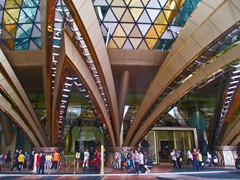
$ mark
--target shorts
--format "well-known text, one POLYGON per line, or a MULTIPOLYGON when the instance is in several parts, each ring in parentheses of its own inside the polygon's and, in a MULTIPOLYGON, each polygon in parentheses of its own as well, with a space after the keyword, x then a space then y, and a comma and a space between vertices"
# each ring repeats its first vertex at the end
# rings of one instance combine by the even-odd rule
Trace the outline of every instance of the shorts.
POLYGON ((47 165, 51 165, 51 162, 50 161, 46 161, 45 164, 47 165))

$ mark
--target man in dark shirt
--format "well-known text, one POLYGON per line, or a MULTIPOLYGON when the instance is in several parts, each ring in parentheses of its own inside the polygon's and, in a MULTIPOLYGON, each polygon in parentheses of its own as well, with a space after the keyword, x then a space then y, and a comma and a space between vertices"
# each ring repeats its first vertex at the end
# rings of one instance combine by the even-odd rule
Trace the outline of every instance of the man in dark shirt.
POLYGON ((19 164, 18 161, 18 157, 20 154, 20 152, 16 149, 14 157, 14 160, 13 165, 10 171, 13 171, 15 167, 16 165, 18 169, 19 164))

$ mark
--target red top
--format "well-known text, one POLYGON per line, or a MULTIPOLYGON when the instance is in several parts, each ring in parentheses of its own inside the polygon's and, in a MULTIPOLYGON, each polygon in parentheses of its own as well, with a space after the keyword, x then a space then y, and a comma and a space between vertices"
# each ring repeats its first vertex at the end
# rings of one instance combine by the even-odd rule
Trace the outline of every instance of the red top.
POLYGON ((37 167, 40 166, 40 161, 41 157, 39 153, 36 158, 36 165, 37 167))
POLYGON ((94 160, 98 162, 99 160, 99 152, 97 150, 94 155, 94 160))
POLYGON ((198 152, 194 152, 192 153, 193 157, 193 160, 198 160, 198 152))

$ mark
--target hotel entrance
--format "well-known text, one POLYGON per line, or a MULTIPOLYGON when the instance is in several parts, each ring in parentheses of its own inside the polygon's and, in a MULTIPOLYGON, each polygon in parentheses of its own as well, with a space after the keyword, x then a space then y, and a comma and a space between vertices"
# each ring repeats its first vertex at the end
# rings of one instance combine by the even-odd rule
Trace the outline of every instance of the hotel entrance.
POLYGON ((183 160, 185 163, 186 159, 186 153, 188 149, 192 150, 194 147, 198 148, 198 142, 197 129, 193 127, 155 127, 147 134, 146 138, 150 146, 149 149, 149 155, 150 155, 152 159, 154 164, 156 164, 159 162, 171 162, 171 159, 170 154, 173 149, 177 149, 181 151, 183 156, 183 160))

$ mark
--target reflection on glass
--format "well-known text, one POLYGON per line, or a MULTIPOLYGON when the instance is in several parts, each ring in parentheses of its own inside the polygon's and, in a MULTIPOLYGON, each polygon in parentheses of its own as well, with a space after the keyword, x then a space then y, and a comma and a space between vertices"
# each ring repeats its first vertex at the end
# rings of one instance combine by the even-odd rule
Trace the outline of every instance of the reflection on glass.
MULTIPOLYGON (((107 1, 109 5, 107 10, 105 1, 95 0, 94 3, 97 15, 100 19, 100 24, 105 26, 105 28, 101 28, 104 36, 105 29, 108 29, 108 25, 116 23, 119 24, 129 24, 128 26, 126 25, 122 26, 123 29, 117 29, 115 34, 110 38, 119 38, 123 36, 122 31, 126 32, 125 38, 139 37, 144 38, 160 38, 174 39, 177 37, 177 33, 172 35, 168 33, 164 33, 167 27, 173 26, 180 31, 200 0, 140 0, 132 0, 116 1, 118 0, 111 1, 107 1), (101 14, 101 18, 98 11, 98 7, 105 8, 106 12, 101 14)), ((169 44, 172 44, 172 40, 171 43, 159 43, 156 46, 151 43, 147 43, 148 47, 144 46, 147 45, 140 41, 134 40, 134 44, 132 48, 134 49, 135 47, 142 48, 154 47, 154 48, 158 47, 159 49, 164 50, 168 47, 170 48, 169 44), (163 45, 165 47, 159 47, 159 44, 163 45), (137 42, 142 43, 137 45, 136 44, 137 42)), ((120 46, 123 48, 129 48, 129 46, 120 46)), ((119 43, 114 46, 119 48, 119 43)), ((113 26, 113 33, 116 27, 116 25, 115 28, 113 26)), ((111 43, 116 43, 116 41, 112 41, 111 43)), ((114 47, 113 45, 110 47, 114 47)), ((132 40, 129 41, 132 42, 132 40)))
POLYGON ((158 40, 159 39, 145 39, 146 42, 149 48, 149 49, 153 49, 154 46, 158 40))
POLYGON ((4 9, 0 10, 0 17, 2 24, 6 24, 2 27, 2 34, 1 38, 4 43, 9 50, 25 50, 33 48, 41 48, 41 42, 31 39, 32 35, 36 38, 41 39, 40 9, 40 0, 1 0, 0 5, 4 9), (39 24, 34 25, 36 20, 39 24), (29 45, 31 41, 31 47, 29 45))

